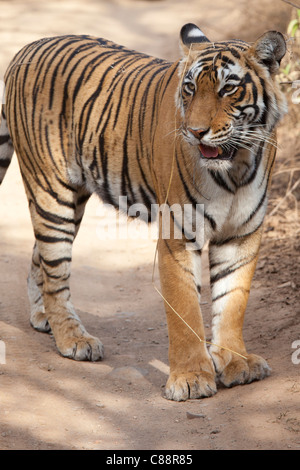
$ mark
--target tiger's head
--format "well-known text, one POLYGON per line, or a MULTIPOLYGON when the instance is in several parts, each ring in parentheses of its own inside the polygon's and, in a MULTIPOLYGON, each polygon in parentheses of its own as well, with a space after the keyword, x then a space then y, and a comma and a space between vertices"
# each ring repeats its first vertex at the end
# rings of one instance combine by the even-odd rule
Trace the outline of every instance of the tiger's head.
POLYGON ((184 55, 179 67, 180 84, 176 96, 176 103, 181 112, 182 119, 181 132, 203 166, 212 169, 229 170, 242 153, 247 153, 250 158, 257 153, 257 149, 265 142, 272 142, 272 132, 276 124, 286 111, 285 100, 275 79, 275 75, 279 68, 279 64, 286 51, 285 39, 281 33, 274 31, 267 32, 251 45, 239 40, 234 40, 214 43, 209 41, 198 27, 192 24, 186 24, 181 31, 181 47, 184 55))

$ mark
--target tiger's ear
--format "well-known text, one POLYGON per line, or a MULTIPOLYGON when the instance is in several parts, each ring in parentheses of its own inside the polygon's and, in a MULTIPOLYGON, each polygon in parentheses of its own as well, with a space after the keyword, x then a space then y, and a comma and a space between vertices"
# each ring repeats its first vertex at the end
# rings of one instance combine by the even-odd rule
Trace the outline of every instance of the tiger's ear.
POLYGON ((191 44, 198 43, 202 44, 211 42, 209 40, 199 28, 195 25, 191 23, 188 23, 182 27, 180 34, 180 43, 181 49, 184 55, 188 55, 190 48, 191 44))
POLYGON ((269 70, 272 75, 278 71, 281 59, 283 58, 286 52, 286 42, 283 35, 279 32, 275 31, 269 31, 262 35, 254 44, 250 49, 250 50, 258 60, 260 62, 264 64, 269 70))

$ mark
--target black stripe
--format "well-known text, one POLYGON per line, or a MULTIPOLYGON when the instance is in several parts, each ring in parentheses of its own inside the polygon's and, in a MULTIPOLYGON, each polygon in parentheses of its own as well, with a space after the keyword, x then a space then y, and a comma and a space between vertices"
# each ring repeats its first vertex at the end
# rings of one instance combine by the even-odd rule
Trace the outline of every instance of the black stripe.
POLYGON ((38 71, 39 76, 42 72, 43 67, 44 68, 43 72, 42 89, 45 85, 45 82, 48 78, 48 72, 54 61, 57 55, 57 50, 63 50, 65 45, 65 41, 68 40, 68 44, 72 44, 77 42, 82 39, 78 36, 74 36, 70 35, 71 36, 62 36, 55 38, 53 42, 46 48, 43 48, 41 58, 40 56, 41 61, 38 65, 39 68, 38 71), (61 47, 57 49, 60 43, 63 43, 61 47), (52 52, 53 56, 51 57, 52 52))
POLYGON ((248 260, 242 263, 235 267, 231 267, 227 268, 224 270, 211 277, 210 282, 211 280, 211 284, 213 284, 218 281, 224 278, 238 270, 243 267, 249 264, 256 258, 256 254, 248 260))
POLYGON ((7 158, 3 159, 0 159, 0 168, 8 168, 9 165, 11 161, 11 159, 7 158))
MULTIPOLYGON (((254 230, 243 235, 239 235, 227 238, 228 239, 220 240, 211 240, 210 242, 210 246, 221 247, 224 245, 229 244, 227 243, 237 242, 242 239, 252 235, 254 233, 258 230, 259 230, 263 223, 263 219, 255 228, 254 230)), ((221 263, 217 263, 214 265, 216 265, 221 263)))
MULTIPOLYGON (((108 59, 114 54, 110 51, 105 51, 94 58, 89 62, 78 77, 71 100, 73 104, 73 109, 77 95, 79 91, 82 87, 83 79, 89 79, 92 74, 98 67, 100 62, 102 62, 108 58, 108 59), (89 73, 86 78, 85 75, 88 71, 89 73)), ((69 73, 67 80, 65 82, 65 86, 64 97, 67 93, 69 80, 74 76, 74 73, 77 67, 84 58, 85 57, 81 57, 76 63, 69 73)))
POLYGON ((76 232, 65 229, 64 229, 60 227, 50 225, 46 223, 43 223, 44 226, 48 229, 57 231, 64 234, 69 235, 73 237, 75 236, 75 233, 76 232))
MULTIPOLYGON (((75 56, 76 60, 75 66, 77 66, 81 61, 85 59, 91 55, 96 53, 95 47, 94 43, 87 42, 89 43, 83 42, 85 43, 80 43, 71 53, 66 60, 66 61, 62 69, 61 73, 63 76, 66 72, 68 67, 71 63, 72 61, 75 56), (81 56, 78 60, 78 54, 81 54, 81 56), (92 50, 89 52, 87 51, 92 50)), ((99 55, 98 51, 97 50, 97 55, 99 55)))
POLYGON ((105 140, 104 135, 107 127, 110 122, 110 118, 113 106, 111 105, 105 122, 102 127, 101 131, 99 134, 99 140, 98 138, 99 146, 99 150, 101 161, 103 178, 104 182, 101 188, 100 195, 104 201, 115 206, 116 204, 110 192, 110 188, 108 176, 109 176, 108 161, 108 154, 105 148, 105 140))
POLYGON ((58 224, 72 223, 73 224, 75 223, 74 219, 67 218, 65 217, 59 216, 55 214, 45 210, 40 206, 38 205, 36 201, 35 201, 34 205, 37 212, 41 217, 53 223, 58 224))
POLYGON ((72 186, 59 178, 58 175, 55 175, 58 182, 66 189, 74 193, 78 192, 77 191, 77 189, 72 186))
POLYGON ((10 136, 8 135, 0 135, 0 145, 2 145, 6 143, 10 140, 10 136))
MULTIPOLYGON (((197 203, 198 205, 199 203, 190 192, 188 187, 183 177, 179 164, 178 159, 176 153, 176 157, 177 167, 179 172, 180 178, 184 188, 186 196, 190 201, 196 210, 197 203)), ((209 222, 213 230, 216 230, 217 226, 216 222, 215 221, 211 215, 209 215, 204 209, 204 215, 205 219, 209 222)))
POLYGON ((76 205, 78 208, 78 206, 86 203, 90 197, 90 194, 84 194, 80 196, 77 201, 76 205))
POLYGON ((235 49, 231 48, 230 47, 230 51, 233 56, 238 59, 242 58, 241 57, 240 53, 235 49))
POLYGON ((52 267, 56 267, 60 265, 65 262, 71 262, 71 258, 69 257, 65 257, 53 260, 47 260, 40 255, 42 262, 48 266, 52 267))
POLYGON ((63 287, 62 287, 52 291, 44 291, 44 294, 51 295, 55 295, 64 291, 67 290, 69 291, 69 286, 65 286, 63 287))
MULTIPOLYGON (((113 128, 115 128, 116 121, 118 117, 120 108, 122 103, 124 103, 124 92, 125 86, 129 80, 130 76, 137 70, 136 65, 132 71, 126 74, 126 77, 122 72, 123 68, 129 67, 136 61, 136 57, 130 59, 125 61, 122 59, 121 65, 118 69, 116 73, 115 77, 113 77, 110 83, 108 90, 110 92, 102 108, 102 113, 99 118, 98 123, 96 127, 96 133, 98 133, 104 114, 112 100, 116 100, 116 97, 119 96, 119 100, 117 106, 113 128), (117 87, 121 82, 122 84, 121 90, 116 92, 117 87)), ((134 80, 131 81, 134 83, 134 80)), ((128 100, 128 94, 127 97, 128 100)))
POLYGON ((52 151, 50 143, 49 136, 48 124, 46 124, 44 128, 44 135, 46 143, 46 145, 49 157, 50 157, 54 167, 55 167, 57 172, 59 173, 60 172, 60 168, 58 167, 54 157, 52 151))
POLYGON ((145 190, 141 185, 139 188, 140 195, 142 200, 148 211, 148 218, 147 222, 151 222, 151 206, 153 202, 153 199, 151 199, 145 190))
POLYGON ((119 93, 119 100, 118 105, 116 111, 113 127, 115 129, 120 113, 121 106, 123 102, 123 95, 125 87, 129 80, 133 78, 133 79, 130 85, 129 92, 131 92, 133 85, 137 76, 144 71, 146 72, 138 78, 139 80, 133 96, 132 101, 134 104, 137 96, 137 93, 145 78, 149 75, 149 70, 153 64, 153 61, 147 63, 146 64, 142 63, 140 69, 136 67, 133 70, 126 74, 126 77, 123 78, 123 82, 122 87, 119 93))
MULTIPOLYGON (((48 189, 44 186, 40 180, 37 180, 38 183, 46 192, 52 196, 59 205, 71 208, 71 209, 75 209, 75 204, 72 202, 64 200, 59 197, 57 192, 52 189, 52 185, 49 181, 46 175, 38 163, 35 160, 35 162, 39 169, 39 172, 35 171, 34 174, 38 174, 38 173, 42 174, 45 181, 48 187, 48 189)), ((51 146, 49 140, 48 125, 46 125, 44 131, 44 135, 45 137, 48 154, 50 157, 55 168, 58 171, 54 173, 56 180, 63 184, 64 188, 74 191, 69 185, 65 183, 58 177, 57 173, 59 173, 60 169, 57 165, 52 153, 51 146)), ((32 151, 32 157, 29 161, 34 159, 32 151)))
POLYGON ((61 238, 48 236, 36 233, 35 234, 35 238, 40 241, 47 243, 57 243, 64 242, 72 244, 73 242, 73 240, 68 238, 61 238))
POLYGON ((35 209, 38 214, 39 215, 46 220, 55 224, 61 225, 64 224, 74 224, 75 222, 73 218, 69 218, 57 215, 42 208, 37 202, 31 187, 28 182, 24 174, 22 176, 27 189, 31 196, 31 200, 29 204, 34 204, 35 209))
MULTIPOLYGON (((222 67, 228 68, 227 66, 228 64, 233 66, 234 64, 235 66, 235 62, 230 59, 229 58, 229 57, 225 55, 221 55, 220 60, 221 58, 222 64, 221 62, 222 67)), ((229 77, 227 77, 228 80, 231 79, 232 75, 229 77)), ((236 79, 240 80, 239 77, 236 79)))
POLYGON ((70 278, 70 274, 69 272, 65 275, 57 274, 57 275, 50 273, 46 268, 44 264, 43 269, 43 270, 48 278, 55 279, 61 281, 61 282, 66 281, 70 278))
POLYGON ((128 135, 128 128, 130 124, 130 119, 128 119, 127 123, 127 127, 124 138, 123 143, 123 153, 122 174, 121 195, 127 195, 128 198, 131 197, 131 200, 128 199, 128 204, 131 205, 135 203, 136 199, 131 182, 130 173, 129 174, 128 155, 127 145, 128 135))
POLYGON ((260 119, 260 123, 262 124, 266 124, 267 122, 267 117, 269 113, 269 107, 270 105, 269 100, 270 102, 269 97, 266 91, 266 89, 265 82, 263 78, 259 77, 260 82, 262 87, 263 93, 263 101, 265 105, 265 109, 264 109, 262 117, 260 119))
POLYGON ((210 215, 205 212, 204 211, 204 216, 209 222, 213 230, 216 230, 217 225, 215 221, 210 215))
POLYGON ((209 170, 209 173, 215 183, 223 189, 232 194, 235 194, 236 191, 230 188, 227 183, 223 178, 221 174, 217 171, 211 170, 209 170))
MULTIPOLYGON (((139 150, 137 145, 136 150, 136 152, 137 162, 139 166, 139 168, 145 187, 143 190, 145 192, 146 188, 152 199, 151 203, 156 201, 156 196, 155 192, 151 186, 150 185, 148 180, 146 176, 143 168, 141 164, 141 159, 139 150)), ((143 186, 140 186, 140 191, 142 187, 143 186)), ((146 199, 147 201, 147 196, 146 199)))
POLYGON ((164 89, 161 97, 160 98, 160 102, 161 102, 167 89, 168 89, 168 86, 174 75, 177 72, 179 64, 177 63, 176 65, 171 72, 165 85, 164 84, 164 89))
POLYGON ((258 151, 257 152, 255 156, 255 159, 253 169, 246 180, 245 180, 241 186, 245 186, 251 184, 255 178, 257 174, 258 167, 259 167, 262 160, 262 154, 265 143, 266 142, 260 142, 258 151))
POLYGON ((214 302, 230 294, 235 291, 239 290, 243 290, 241 291, 248 293, 251 291, 248 289, 246 289, 242 287, 236 287, 234 288, 229 290, 223 293, 216 296, 217 297, 212 298, 212 302, 214 302))
MULTIPOLYGON (((49 97, 49 106, 48 104, 49 109, 51 109, 53 104, 53 100, 55 88, 55 83, 58 73, 58 71, 61 65, 65 59, 66 57, 64 53, 61 58, 55 66, 51 76, 51 81, 49 97)), ((56 59, 62 51, 66 50, 68 53, 68 47, 74 43, 78 42, 78 38, 75 41, 73 37, 72 39, 68 41, 63 43, 61 47, 55 49, 55 56, 54 58, 56 59)), ((75 52, 80 53, 80 47, 76 48, 75 52)), ((52 61, 50 60, 49 59, 48 68, 50 68, 52 61)), ((46 76, 47 71, 44 75, 46 76)))
POLYGON ((98 147, 94 146, 92 156, 92 160, 90 164, 89 165, 89 169, 92 174, 93 179, 96 181, 101 179, 100 170, 99 172, 99 167, 97 159, 97 148, 98 147))
MULTIPOLYGON (((150 88, 153 82, 157 75, 164 71, 166 68, 165 64, 161 67, 153 69, 155 70, 150 70, 151 74, 152 75, 148 74, 147 79, 148 77, 148 82, 144 90, 143 89, 143 94, 140 105, 140 114, 139 118, 140 128, 139 127, 140 133, 140 139, 141 137, 141 132, 144 128, 144 123, 146 115, 145 110, 147 107, 147 101, 150 88)), ((150 117, 150 132, 152 132, 153 118, 153 113, 152 116, 152 120, 150 117)), ((152 67, 152 63, 150 63, 149 66, 152 67)), ((154 90, 154 98, 156 94, 154 90)))
MULTIPOLYGON (((44 191, 52 196, 58 204, 75 209, 74 203, 60 199, 55 191, 53 191, 52 186, 43 170, 40 165, 36 160, 33 153, 30 157, 24 147, 23 151, 27 158, 22 160, 22 164, 26 167, 29 174, 34 175, 42 175, 44 180, 47 187, 42 183, 41 179, 36 178, 36 182, 44 191)), ((73 192, 76 190, 66 183, 64 182, 55 174, 55 177, 60 184, 65 188, 73 192)), ((23 178, 25 182, 25 177, 23 174, 23 178)))
MULTIPOLYGON (((80 151, 81 151, 85 136, 86 136, 88 127, 89 127, 89 122, 92 115, 92 111, 96 101, 102 90, 106 77, 112 70, 109 66, 102 75, 97 87, 86 101, 81 111, 79 122, 79 127, 78 131, 79 139, 79 147, 80 151)), ((115 66, 124 61, 124 57, 115 62, 115 66)))
POLYGON ((176 253, 173 252, 171 247, 169 245, 166 239, 163 238, 162 240, 163 240, 167 248, 169 253, 173 259, 180 267, 183 271, 193 276, 193 272, 180 262, 176 257, 176 253))
MULTIPOLYGON (((39 295, 34 301, 35 304, 40 303, 38 302, 42 299, 42 295, 39 295)), ((41 287, 42 283, 40 286, 38 284, 36 285, 40 287, 41 287)))
POLYGON ((268 176, 265 184, 265 188, 263 193, 259 202, 255 208, 250 214, 246 220, 244 221, 242 225, 244 225, 248 223, 256 214, 262 206, 267 196, 268 190, 269 182, 271 175, 271 170, 274 164, 275 159, 275 155, 274 153, 273 159, 270 165, 268 176))
MULTIPOLYGON (((93 55, 95 52, 93 51, 88 54, 79 58, 69 72, 67 77, 64 81, 63 101, 62 106, 62 114, 66 121, 66 106, 68 102, 69 91, 69 82, 72 77, 74 77, 76 69, 77 69, 83 60, 85 60, 89 55, 93 55)), ((77 79, 77 81, 73 91, 73 94, 71 98, 71 102, 73 103, 73 110, 74 108, 74 103, 77 95, 81 87, 83 82, 84 76, 87 72, 95 60, 95 58, 92 59, 94 60, 90 60, 77 79)), ((97 59, 100 57, 97 55, 97 59)))

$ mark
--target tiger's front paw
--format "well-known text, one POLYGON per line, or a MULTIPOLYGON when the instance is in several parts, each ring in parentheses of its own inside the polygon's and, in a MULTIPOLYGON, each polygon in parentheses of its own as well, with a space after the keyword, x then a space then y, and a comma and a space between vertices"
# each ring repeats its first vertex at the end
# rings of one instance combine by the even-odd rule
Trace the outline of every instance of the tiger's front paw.
POLYGON ((191 399, 209 397, 215 394, 217 392, 214 374, 207 372, 202 371, 200 372, 192 372, 183 374, 171 373, 166 385, 165 394, 166 398, 170 400, 180 401, 184 401, 190 398, 191 399))
POLYGON ((236 385, 247 384, 257 380, 261 380, 270 375, 271 369, 265 360, 260 356, 254 354, 246 355, 245 358, 232 354, 230 359, 228 361, 228 354, 225 353, 222 361, 222 355, 220 352, 216 354, 212 353, 216 368, 218 380, 226 387, 231 387, 236 385))

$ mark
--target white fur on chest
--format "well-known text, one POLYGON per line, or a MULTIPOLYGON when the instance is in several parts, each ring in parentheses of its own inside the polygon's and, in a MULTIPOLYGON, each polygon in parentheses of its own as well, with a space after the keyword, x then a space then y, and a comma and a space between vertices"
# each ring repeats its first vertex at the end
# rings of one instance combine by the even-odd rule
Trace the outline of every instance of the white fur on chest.
POLYGON ((264 197, 266 190, 267 180, 264 180, 263 168, 259 168, 253 180, 248 184, 236 189, 234 193, 232 193, 211 181, 206 186, 207 189, 206 194, 207 200, 204 200, 205 210, 208 215, 213 218, 216 223, 216 229, 213 231, 209 223, 205 222, 205 237, 207 241, 215 233, 222 234, 222 238, 226 238, 234 236, 248 233, 261 224, 265 214, 267 201, 267 197, 264 197))

